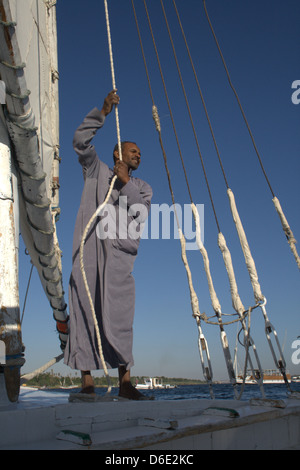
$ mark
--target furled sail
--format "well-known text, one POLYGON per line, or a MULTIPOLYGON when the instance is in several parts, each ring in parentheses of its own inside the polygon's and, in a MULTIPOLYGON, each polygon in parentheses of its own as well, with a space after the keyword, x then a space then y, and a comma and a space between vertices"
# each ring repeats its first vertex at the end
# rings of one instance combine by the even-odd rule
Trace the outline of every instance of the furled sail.
POLYGON ((38 1, 0 0, 0 79, 6 84, 6 94, 5 119, 17 168, 20 190, 19 198, 20 210, 20 231, 33 263, 37 269, 43 287, 53 310, 62 350, 66 343, 68 331, 68 319, 62 283, 61 254, 56 234, 56 222, 59 216, 59 127, 58 104, 58 83, 56 17, 55 1, 37 0, 38 1))

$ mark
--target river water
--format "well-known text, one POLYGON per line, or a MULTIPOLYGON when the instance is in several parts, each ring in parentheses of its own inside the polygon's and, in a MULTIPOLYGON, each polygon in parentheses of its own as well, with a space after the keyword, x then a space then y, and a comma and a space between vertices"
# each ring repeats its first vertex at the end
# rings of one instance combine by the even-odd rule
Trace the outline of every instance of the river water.
MULTIPOLYGON (((174 400, 210 398, 210 394, 208 386, 205 384, 200 384, 196 385, 181 385, 175 388, 171 389, 140 390, 145 396, 153 396, 157 400, 174 400)), ((266 398, 273 399, 286 399, 288 390, 286 384, 265 384, 264 387, 266 398)), ((214 384, 213 387, 214 398, 219 399, 234 399, 233 388, 231 384, 214 384)), ((255 385, 245 385, 244 391, 241 400, 249 400, 252 398, 261 398, 261 393, 259 387, 255 385)), ((97 387, 95 392, 102 397, 107 391, 107 387, 97 387)), ((300 392, 300 383, 290 383, 290 388, 294 391, 300 392)), ((57 391, 67 393, 79 391, 78 389, 57 389, 57 391)), ((118 388, 113 387, 111 393, 113 396, 118 394, 118 388)), ((240 392, 240 386, 236 389, 240 392)), ((52 393, 56 393, 54 389, 52 393)))

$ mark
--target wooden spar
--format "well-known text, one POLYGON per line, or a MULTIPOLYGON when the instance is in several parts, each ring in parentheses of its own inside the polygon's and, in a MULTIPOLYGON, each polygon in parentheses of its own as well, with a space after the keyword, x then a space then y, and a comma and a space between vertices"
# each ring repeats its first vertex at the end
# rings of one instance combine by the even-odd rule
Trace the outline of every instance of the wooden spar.
POLYGON ((4 344, 5 356, 4 372, 7 395, 10 401, 15 402, 18 400, 20 385, 20 368, 24 361, 22 351, 22 344, 20 320, 18 270, 18 200, 17 191, 13 191, 13 177, 10 144, 8 134, 2 116, 0 116, 0 217, 1 223, 0 240, 0 339, 4 344))
POLYGON ((37 269, 43 288, 52 308, 62 349, 66 343, 68 335, 68 318, 62 282, 61 255, 56 235, 55 220, 58 214, 59 165, 58 100, 58 85, 55 4, 38 0, 29 12, 27 2, 13 2, 0 0, 0 14, 2 22, 0 24, 0 72, 7 91, 5 117, 7 129, 14 149, 15 160, 19 174, 20 188, 20 229, 23 239, 32 261, 37 269), (37 31, 38 44, 32 39, 35 35, 30 33, 35 27, 37 31), (25 28, 23 22, 27 21, 25 28))

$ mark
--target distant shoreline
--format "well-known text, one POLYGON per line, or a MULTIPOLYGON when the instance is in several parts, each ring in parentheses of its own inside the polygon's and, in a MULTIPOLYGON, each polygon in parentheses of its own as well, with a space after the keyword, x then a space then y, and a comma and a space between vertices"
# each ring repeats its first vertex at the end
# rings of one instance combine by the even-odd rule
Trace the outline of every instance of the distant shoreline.
MULTIPOLYGON (((48 374, 41 374, 41 375, 21 385, 24 387, 42 389, 61 389, 61 390, 81 387, 81 379, 77 377, 59 377, 48 374)), ((161 380, 164 385, 178 386, 201 385, 208 385, 205 381, 197 379, 171 378, 165 377, 156 377, 161 380)), ((108 388, 107 382, 105 377, 95 377, 94 380, 96 388, 108 388)), ((137 383, 143 383, 144 379, 148 378, 148 375, 143 377, 132 377, 132 382, 134 386, 137 383)), ((112 376, 112 387, 118 387, 118 379, 112 376)), ((230 382, 220 381, 214 381, 213 384, 225 384, 230 382)))
MULTIPOLYGON (((59 384, 53 385, 47 385, 40 383, 32 383, 29 381, 21 385, 23 387, 28 390, 32 389, 41 390, 58 390, 65 391, 73 389, 81 388, 81 384, 77 377, 78 383, 69 385, 63 385, 59 384)), ((175 387, 196 386, 200 386, 207 387, 208 384, 204 381, 189 379, 178 379, 174 380, 172 379, 163 383, 163 385, 172 385, 171 389, 175 387)), ((108 389, 108 383, 100 383, 102 384, 95 383, 95 388, 98 389, 108 389)), ((231 385, 229 381, 216 381, 218 380, 212 382, 212 385, 231 385)), ((269 383, 264 385, 271 386, 277 386, 279 385, 284 386, 284 383, 276 384, 269 383)), ((168 386, 161 389, 159 387, 154 389, 161 390, 169 390, 168 386)), ((118 388, 118 383, 112 384, 112 388, 118 388)), ((254 386, 251 384, 246 384, 251 388, 254 386)))

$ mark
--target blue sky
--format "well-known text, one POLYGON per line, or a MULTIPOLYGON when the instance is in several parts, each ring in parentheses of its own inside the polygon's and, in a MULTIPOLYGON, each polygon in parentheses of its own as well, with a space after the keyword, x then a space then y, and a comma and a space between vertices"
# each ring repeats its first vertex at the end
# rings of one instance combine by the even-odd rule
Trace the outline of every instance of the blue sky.
MULTIPOLYGON (((300 200, 299 120, 300 106, 292 103, 292 83, 300 78, 299 53, 299 25, 300 5, 297 0, 243 0, 207 0, 206 4, 233 81, 243 105, 275 194, 279 199, 296 238, 300 238, 299 204, 300 200)), ((202 2, 198 0, 177 0, 177 5, 205 99, 230 187, 233 191, 256 265, 262 290, 267 299, 267 311, 283 345, 288 368, 293 373, 300 373, 300 366, 291 363, 292 343, 300 335, 299 272, 286 240, 272 202, 272 196, 263 175, 240 112, 229 85, 203 10, 202 2)), ((83 187, 82 173, 72 146, 73 133, 89 110, 96 106, 101 108, 105 96, 112 88, 103 1, 95 0, 60 1, 57 5, 60 106, 60 195, 61 217, 57 225, 60 244, 63 254, 63 273, 66 298, 70 273, 73 230, 83 187)), ((192 316, 188 287, 179 241, 173 237, 169 240, 142 240, 134 272, 136 283, 136 307, 134 327, 134 375, 157 375, 202 378, 198 348, 196 323, 192 316)), ((121 139, 136 141, 142 151, 142 163, 136 175, 152 184, 154 204, 172 203, 157 134, 152 119, 150 97, 130 0, 108 1, 117 87, 121 99, 119 108, 121 139)), ((159 1, 151 0, 148 7, 194 202, 204 205, 204 241, 209 256, 215 288, 224 313, 233 313, 227 276, 217 241, 218 234, 204 178, 159 1)), ((230 248, 241 298, 245 306, 254 305, 252 288, 229 208, 225 185, 171 1, 165 0, 165 5, 221 230, 230 248)), ((34 271, 26 308, 23 331, 27 360, 24 371, 33 370, 60 352, 51 310, 34 271)), ((142 2, 135 0, 155 100, 161 119, 162 131, 176 202, 183 205, 190 202, 142 2)), ((201 313, 213 314, 201 254, 197 251, 189 251, 188 256, 201 313)), ((202 323, 202 327, 210 348, 215 379, 227 379, 227 374, 217 327, 202 323)), ((109 164, 117 138, 114 114, 110 114, 94 141, 100 157, 109 164)), ((273 364, 265 337, 262 315, 257 308, 251 318, 251 331, 264 368, 272 368, 273 364)), ((31 264, 21 248, 22 277, 20 281, 21 307, 31 264)), ((227 328, 232 353, 235 346, 236 325, 227 328)), ((61 364, 53 369, 68 375, 72 371, 61 364)))

